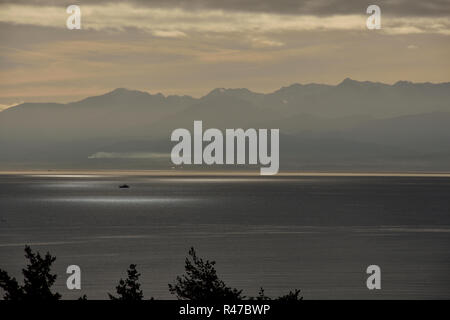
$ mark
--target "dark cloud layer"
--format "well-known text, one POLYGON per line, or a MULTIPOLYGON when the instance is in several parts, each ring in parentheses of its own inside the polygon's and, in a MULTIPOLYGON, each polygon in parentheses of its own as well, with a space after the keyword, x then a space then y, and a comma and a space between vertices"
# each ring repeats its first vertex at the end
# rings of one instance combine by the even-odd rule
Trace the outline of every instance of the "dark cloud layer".
MULTIPOLYGON (((132 0, 127 2, 136 4, 137 6, 172 7, 195 10, 200 9, 218 9, 235 11, 259 12, 293 14, 323 15, 344 14, 364 14, 367 7, 371 4, 376 4, 380 6, 383 14, 397 16, 450 16, 450 0, 379 0, 375 1, 347 0, 132 0)), ((38 5, 67 6, 71 4, 96 4, 121 3, 126 1, 112 0, 66 1, 53 0, 0 0, 0 3, 38 5)))

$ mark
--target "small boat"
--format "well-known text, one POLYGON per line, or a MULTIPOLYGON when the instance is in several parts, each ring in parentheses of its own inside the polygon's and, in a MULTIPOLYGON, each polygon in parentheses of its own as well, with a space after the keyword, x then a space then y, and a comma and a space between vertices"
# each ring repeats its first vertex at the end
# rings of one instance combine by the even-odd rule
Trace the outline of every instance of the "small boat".
POLYGON ((118 187, 120 188, 130 188, 130 186, 126 184, 123 184, 118 187))

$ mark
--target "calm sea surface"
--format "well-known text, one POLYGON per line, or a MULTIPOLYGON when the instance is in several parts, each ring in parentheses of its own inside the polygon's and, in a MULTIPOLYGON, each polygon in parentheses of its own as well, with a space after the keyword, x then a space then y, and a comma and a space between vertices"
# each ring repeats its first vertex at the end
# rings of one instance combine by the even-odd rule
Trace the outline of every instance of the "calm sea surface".
POLYGON ((142 275, 142 285, 146 297, 171 298, 167 285, 183 272, 184 259, 190 247, 194 246, 201 257, 216 260, 219 274, 228 285, 244 289, 245 295, 256 295, 262 285, 269 296, 274 296, 299 287, 305 299, 327 298, 389 298, 400 299, 423 298, 450 298, 450 177, 307 177, 208 177, 57 175, 0 175, 0 267, 20 278, 20 270, 24 265, 23 248, 26 243, 40 251, 49 251, 57 257, 54 270, 59 275, 56 288, 67 300, 85 294, 90 298, 105 299, 107 292, 112 292, 130 263, 136 263, 142 275), (65 286, 65 267, 75 263, 82 268, 82 291, 69 291, 65 286), (373 264, 380 265, 382 274, 382 290, 370 292, 366 287, 366 267, 373 264), (118 189, 121 183, 129 184, 131 189, 118 189))

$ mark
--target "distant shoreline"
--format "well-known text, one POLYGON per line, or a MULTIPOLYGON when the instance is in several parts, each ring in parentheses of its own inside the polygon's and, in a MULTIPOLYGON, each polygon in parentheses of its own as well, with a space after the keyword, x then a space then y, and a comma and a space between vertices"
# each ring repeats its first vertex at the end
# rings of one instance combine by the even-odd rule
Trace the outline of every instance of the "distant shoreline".
MULTIPOLYGON (((0 175, 28 175, 50 176, 54 177, 59 176, 66 176, 70 175, 74 177, 93 176, 143 176, 231 176, 246 176, 253 177, 270 178, 266 176, 260 176, 259 171, 201 171, 187 170, 183 171, 177 170, 4 170, 0 170, 0 175)), ((450 177, 450 172, 330 172, 306 171, 302 172, 296 171, 279 172, 271 178, 283 177, 321 176, 338 177, 370 177, 374 176, 385 177, 450 177)))

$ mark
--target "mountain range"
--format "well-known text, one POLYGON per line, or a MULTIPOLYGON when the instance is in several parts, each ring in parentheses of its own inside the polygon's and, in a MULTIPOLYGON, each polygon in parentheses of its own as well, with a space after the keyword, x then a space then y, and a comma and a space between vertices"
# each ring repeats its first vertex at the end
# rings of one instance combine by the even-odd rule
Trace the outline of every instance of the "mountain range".
POLYGON ((450 171, 450 87, 450 83, 416 83, 400 81, 392 85, 367 81, 361 82, 347 78, 337 85, 311 84, 294 84, 266 94, 253 92, 247 89, 233 89, 217 88, 200 98, 185 96, 169 96, 119 88, 105 94, 65 104, 55 103, 23 103, 0 112, 0 170, 17 169, 101 169, 167 169, 173 167, 168 156, 174 143, 170 142, 170 133, 177 128, 187 128, 192 131, 193 120, 202 120, 205 128, 280 128, 280 170, 373 171, 450 171))

